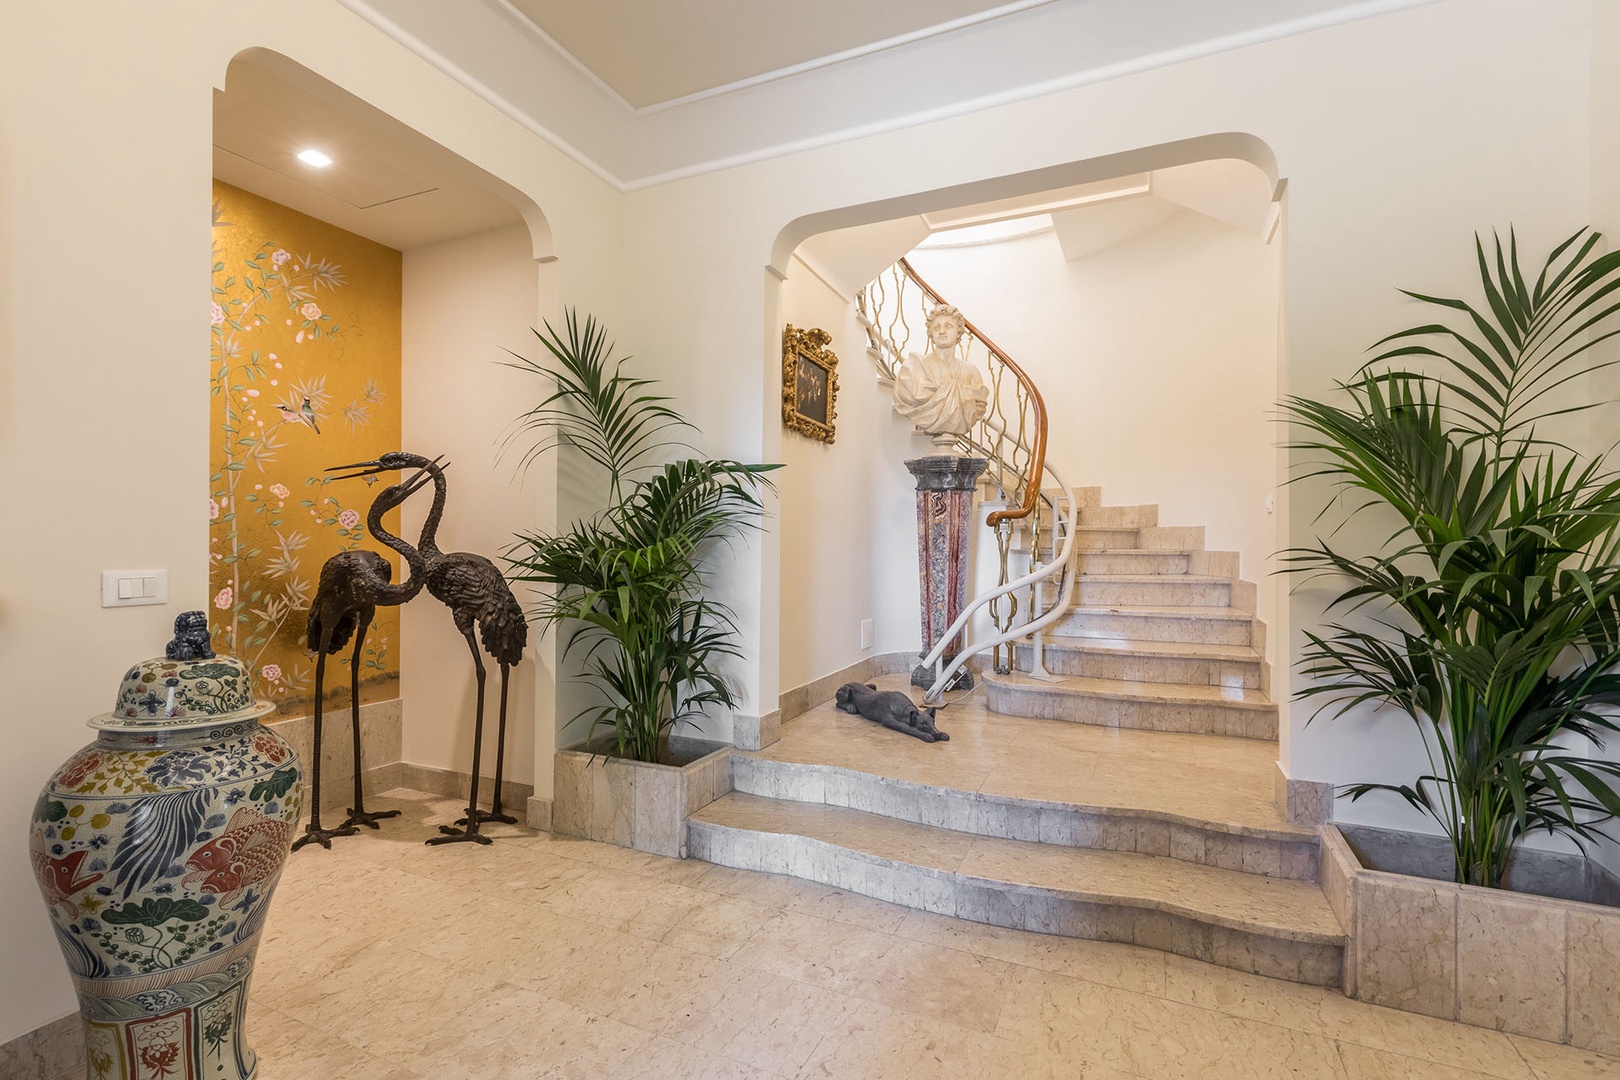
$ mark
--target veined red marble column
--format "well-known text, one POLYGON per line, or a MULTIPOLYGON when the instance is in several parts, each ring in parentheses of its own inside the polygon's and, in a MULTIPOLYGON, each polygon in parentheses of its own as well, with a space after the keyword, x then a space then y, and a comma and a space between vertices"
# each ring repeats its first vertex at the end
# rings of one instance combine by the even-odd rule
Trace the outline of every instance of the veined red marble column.
MULTIPOLYGON (((917 480, 916 495, 922 639, 925 657, 961 613, 966 601, 973 486, 986 466, 986 459, 944 455, 933 455, 904 462, 917 480)), ((930 687, 935 679, 934 667, 916 666, 910 679, 913 686, 930 687)), ((943 660, 948 663, 963 646, 960 633, 945 652, 943 660)), ((963 670, 954 686, 971 689, 974 680, 970 672, 963 670)))

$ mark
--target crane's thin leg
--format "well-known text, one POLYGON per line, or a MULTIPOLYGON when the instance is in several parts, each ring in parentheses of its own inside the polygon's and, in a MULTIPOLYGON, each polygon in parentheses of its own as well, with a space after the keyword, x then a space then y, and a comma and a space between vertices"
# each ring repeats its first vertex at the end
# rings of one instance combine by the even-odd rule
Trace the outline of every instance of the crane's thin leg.
MULTIPOLYGON (((475 810, 480 822, 497 821, 510 824, 517 824, 517 817, 502 812, 502 790, 504 774, 504 759, 509 665, 503 662, 500 666, 501 684, 496 761, 491 809, 487 811, 475 810)), ((467 818, 458 819, 457 824, 467 824, 467 818)))
POLYGON ((469 841, 487 845, 492 843, 492 839, 479 833, 478 792, 480 776, 481 751, 485 690, 485 668, 469 622, 462 630, 471 650, 475 666, 476 683, 474 740, 469 805, 465 828, 443 825, 438 828, 443 835, 427 839, 426 844, 433 845, 469 841))
POLYGON ((335 829, 323 829, 320 824, 322 733, 324 675, 324 663, 330 641, 330 634, 323 633, 317 654, 313 722, 313 741, 311 773, 311 817, 303 835, 292 844, 293 852, 313 841, 330 850, 331 837, 351 835, 357 832, 356 827, 342 826, 335 829))
POLYGON ((378 830, 377 820, 399 816, 401 811, 397 809, 375 812, 366 812, 363 801, 363 783, 364 771, 362 761, 360 716, 360 671, 364 640, 370 624, 369 620, 356 627, 354 648, 351 659, 351 701, 354 777, 354 804, 349 809, 344 826, 365 826, 378 830))

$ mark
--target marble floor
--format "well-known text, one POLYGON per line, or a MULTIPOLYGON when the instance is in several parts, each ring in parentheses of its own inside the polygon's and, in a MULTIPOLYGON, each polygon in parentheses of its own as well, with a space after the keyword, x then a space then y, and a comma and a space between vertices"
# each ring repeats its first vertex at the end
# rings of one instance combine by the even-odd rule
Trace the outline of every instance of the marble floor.
POLYGON ((495 1080, 499 1078, 772 1078, 1295 1077, 1549 1080, 1620 1075, 1620 1062, 1570 1048, 1357 1003, 1334 992, 1260 978, 1137 947, 1048 937, 928 915, 798 880, 652 856, 495 825, 496 845, 425 848, 421 842, 456 811, 445 799, 399 790, 375 801, 406 811, 381 831, 296 853, 284 874, 254 979, 248 1036, 262 1058, 258 1080, 495 1080))

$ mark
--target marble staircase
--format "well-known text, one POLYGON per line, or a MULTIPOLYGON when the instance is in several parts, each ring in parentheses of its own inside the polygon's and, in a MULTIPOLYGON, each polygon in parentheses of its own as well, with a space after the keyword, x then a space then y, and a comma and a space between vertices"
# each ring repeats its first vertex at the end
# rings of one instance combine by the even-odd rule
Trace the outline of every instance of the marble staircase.
MULTIPOLYGON (((1264 659, 1265 625, 1254 616, 1256 589, 1238 577, 1237 553, 1205 550, 1202 527, 1160 526, 1156 505, 1104 506, 1097 488, 1077 489, 1077 581, 1068 611, 1045 634, 1044 668, 1051 678, 989 672, 983 676, 990 708, 995 712, 1133 729, 1213 734, 1270 741, 1277 738, 1277 708, 1267 695, 1269 673, 1264 659)), ((1054 539, 1049 528, 1017 536, 1014 548, 1024 559, 1036 552, 1049 559, 1054 539)), ((1018 650, 1019 672, 1031 670, 1033 649, 1026 644, 1018 650)))
MULTIPOLYGON (((1078 491, 1078 578, 1069 611, 1048 632, 1043 660, 1050 677, 1029 676, 1031 648, 1021 646, 1015 674, 980 671, 980 687, 952 699, 936 720, 951 741, 925 745, 823 704, 783 726, 781 741, 761 751, 733 755, 733 791, 690 818, 688 840, 691 856, 724 865, 796 876, 918 909, 1016 929, 1146 946, 1257 974, 1328 987, 1342 986, 1345 934, 1318 885, 1321 857, 1317 829, 1285 821, 1273 795, 1278 711, 1269 698, 1263 624, 1255 618, 1255 588, 1239 579, 1236 553, 1205 551, 1202 528, 1160 526, 1155 506, 1103 507, 1097 489, 1078 491)), ((1017 550, 1052 549, 1049 533, 1016 539, 1017 550)), ((905 675, 879 681, 883 688, 907 689, 905 675)))
MULTIPOLYGON (((981 688, 952 701, 937 721, 953 738, 933 745, 907 739, 824 704, 785 725, 778 744, 732 758, 734 791, 691 817, 688 839, 691 856, 719 864, 804 878, 910 907, 1016 929, 1142 945, 1262 975, 1336 988, 1342 981, 1344 934, 1317 883, 1320 856, 1316 829, 1284 822, 1270 793, 1276 748, 1257 739, 1116 728, 991 713, 981 688)), ((905 688, 904 674, 879 680, 884 688, 905 688)))

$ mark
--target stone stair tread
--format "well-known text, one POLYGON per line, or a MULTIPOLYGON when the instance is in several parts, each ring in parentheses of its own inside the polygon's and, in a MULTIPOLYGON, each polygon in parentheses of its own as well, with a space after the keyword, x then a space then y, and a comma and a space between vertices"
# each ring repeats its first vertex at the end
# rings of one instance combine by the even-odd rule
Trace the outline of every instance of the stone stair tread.
POLYGON ((1156 617, 1177 616, 1190 618, 1250 622, 1256 619, 1255 613, 1227 606, 1093 605, 1072 604, 1068 610, 1093 614, 1104 613, 1135 617, 1156 617))
MULTIPOLYGON (((1165 584, 1174 586, 1207 584, 1212 585, 1229 585, 1233 583, 1233 578, 1213 575, 1197 575, 1188 573, 1168 574, 1104 574, 1082 571, 1080 576, 1083 581, 1090 583, 1146 584, 1165 584)), ((1084 554, 1096 554, 1096 552, 1087 552, 1084 554)))
POLYGON ((1205 704, 1239 709, 1270 710, 1276 707, 1268 696, 1258 690, 1195 684, 1160 683, 1096 678, 1074 675, 1060 675, 1046 680, 1018 672, 1005 675, 985 671, 981 677, 986 683, 1012 687, 1031 692, 1061 694, 1082 694, 1175 704, 1205 704))
MULTIPOLYGON (((1236 736, 1091 727, 1062 720, 992 713, 985 708, 982 688, 958 697, 952 694, 937 723, 953 736, 949 742, 928 744, 891 732, 863 718, 841 712, 829 701, 782 725, 780 740, 758 752, 738 752, 739 757, 882 777, 890 780, 1034 804, 1130 813, 1246 834, 1283 838, 1315 835, 1314 829, 1285 822, 1277 809, 1272 789, 1276 766, 1276 746, 1236 736)), ((879 687, 914 692, 903 674, 877 677, 879 687)))
MULTIPOLYGON (((1125 654, 1139 654, 1163 657, 1242 662, 1259 662, 1260 654, 1250 646, 1209 643, 1177 642, 1142 639, 1078 637, 1069 636, 1059 637, 1048 635, 1044 640, 1044 647, 1049 650, 1077 652, 1101 652, 1125 654)), ((1027 641, 1019 641, 1020 646, 1026 645, 1027 641)))
POLYGON ((1343 945, 1345 935, 1318 885, 1181 862, 1155 855, 1065 847, 960 833, 836 806, 783 801, 733 792, 693 815, 692 822, 751 832, 801 836, 865 855, 873 861, 902 864, 943 876, 954 875, 972 884, 1022 891, 1046 891, 1083 901, 1157 910, 1237 930, 1317 944, 1343 945))

